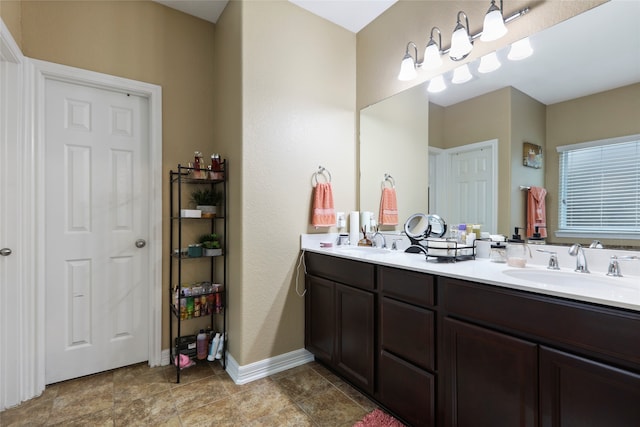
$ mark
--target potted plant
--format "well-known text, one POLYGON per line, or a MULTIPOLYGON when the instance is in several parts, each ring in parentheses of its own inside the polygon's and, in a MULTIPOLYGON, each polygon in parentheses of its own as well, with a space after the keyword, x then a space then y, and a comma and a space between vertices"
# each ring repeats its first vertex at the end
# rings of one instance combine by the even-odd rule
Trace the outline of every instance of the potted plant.
POLYGON ((222 250, 219 239, 218 235, 214 233, 209 234, 205 234, 200 237, 199 242, 201 243, 203 250, 203 256, 218 256, 222 255, 222 250))
POLYGON ((198 188, 191 193, 191 201, 195 204, 196 208, 202 212, 202 217, 205 218, 215 217, 217 212, 216 206, 220 203, 222 197, 221 193, 209 188, 198 188))

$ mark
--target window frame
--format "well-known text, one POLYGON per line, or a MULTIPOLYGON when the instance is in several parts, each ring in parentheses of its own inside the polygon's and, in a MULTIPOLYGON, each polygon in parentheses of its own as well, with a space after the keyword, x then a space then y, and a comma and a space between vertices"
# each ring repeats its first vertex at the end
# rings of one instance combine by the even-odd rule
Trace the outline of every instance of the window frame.
MULTIPOLYGON (((619 239, 640 240, 640 227, 635 230, 616 231, 616 230, 607 229, 600 231, 575 227, 562 228, 566 221, 563 217, 565 210, 563 202, 565 191, 563 187, 566 182, 566 178, 563 174, 563 153, 570 151, 588 148, 597 148, 605 146, 632 142, 636 142, 640 149, 640 134, 629 135, 599 140, 560 146, 556 148, 558 155, 558 210, 557 214, 558 224, 558 228, 555 232, 556 237, 610 238, 613 239, 619 239)), ((637 170, 640 171, 640 161, 636 165, 637 170)))

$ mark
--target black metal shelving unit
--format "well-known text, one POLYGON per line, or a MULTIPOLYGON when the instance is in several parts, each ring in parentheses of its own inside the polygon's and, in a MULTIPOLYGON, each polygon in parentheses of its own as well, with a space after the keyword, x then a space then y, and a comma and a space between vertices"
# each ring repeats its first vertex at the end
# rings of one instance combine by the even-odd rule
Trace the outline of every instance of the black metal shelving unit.
POLYGON ((181 368, 174 362, 179 353, 186 353, 185 349, 181 350, 178 338, 183 337, 184 327, 183 323, 210 315, 210 326, 212 331, 220 333, 223 347, 222 358, 209 363, 221 362, 222 368, 226 368, 227 330, 227 292, 228 288, 227 275, 228 256, 227 249, 227 200, 228 160, 220 161, 220 171, 198 170, 178 165, 176 170, 170 170, 170 201, 169 205, 170 227, 170 250, 169 281, 168 279, 170 320, 169 324, 170 342, 170 361, 176 368, 176 383, 180 382, 181 368), (181 309, 185 306, 189 298, 195 299, 196 295, 183 295, 183 269, 196 268, 196 263, 204 263, 209 262, 208 277, 202 277, 198 284, 223 284, 223 290, 217 292, 213 289, 199 293, 197 297, 204 298, 206 311, 202 314, 198 317, 186 318, 181 309), (222 248, 222 255, 212 256, 190 257, 184 253, 183 248, 194 241, 186 242, 182 235, 186 227, 197 227, 219 235, 222 248), (199 187, 207 187, 222 194, 219 210, 214 217, 200 218, 183 217, 180 210, 189 208, 189 192, 199 187))

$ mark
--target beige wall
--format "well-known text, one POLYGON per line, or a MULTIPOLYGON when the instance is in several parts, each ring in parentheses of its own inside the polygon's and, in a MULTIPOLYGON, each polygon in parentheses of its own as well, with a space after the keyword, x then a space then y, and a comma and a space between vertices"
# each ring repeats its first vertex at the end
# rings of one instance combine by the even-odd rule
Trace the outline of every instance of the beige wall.
MULTIPOLYGON (((241 168, 242 191, 240 203, 241 236, 234 236, 234 262, 242 265, 241 291, 234 291, 231 310, 240 310, 231 317, 241 325, 231 325, 235 339, 230 344, 231 354, 243 365, 302 348, 304 344, 304 300, 295 293, 296 263, 298 259, 300 233, 322 231, 310 228, 311 177, 321 164, 332 173, 335 207, 340 210, 349 211, 355 209, 356 176, 355 171, 355 35, 288 2, 280 1, 250 1, 242 3, 242 159, 236 167, 241 168)), ((302 270, 298 279, 304 281, 302 270)))
MULTIPOLYGON (((640 134, 640 119, 638 115, 640 108, 640 83, 548 106, 546 110, 546 169, 545 184, 551 195, 547 200, 547 223, 552 230, 557 228, 557 221, 558 201, 557 197, 558 181, 558 154, 555 147, 577 143, 636 134, 640 134)), ((638 247, 638 242, 633 240, 606 240, 607 246, 616 245, 624 245, 638 247)), ((566 243, 573 243, 575 239, 563 238, 553 238, 553 242, 566 243)), ((591 239, 586 239, 581 243, 590 243, 591 239)))
MULTIPOLYGON (((545 153, 545 120, 546 106, 516 89, 512 88, 510 92, 511 98, 511 127, 510 132, 511 148, 510 171, 511 177, 509 181, 510 201, 510 229, 507 230, 510 234, 515 226, 526 227, 525 204, 528 193, 520 190, 520 186, 539 186, 544 187, 544 179, 545 167, 539 169, 523 166, 523 143, 527 142, 543 147, 543 157, 545 153)), ((521 232, 523 238, 526 234, 526 229, 521 232)), ((553 214, 547 210, 548 216, 553 214)))
POLYGON ((400 0, 374 21, 357 34, 357 103, 359 109, 379 101, 410 87, 416 86, 436 75, 451 70, 456 66, 473 61, 481 56, 571 17, 607 1, 605 0, 550 0, 542 2, 520 1, 504 1, 505 17, 526 6, 531 6, 531 11, 523 17, 508 24, 509 33, 502 38, 491 43, 476 42, 473 51, 465 60, 456 63, 446 58, 442 67, 434 72, 419 71, 417 80, 409 82, 401 82, 397 80, 400 64, 408 41, 414 41, 418 47, 418 57, 422 59, 431 28, 437 25, 443 33, 442 40, 444 49, 449 47, 451 34, 456 22, 457 11, 463 10, 469 18, 471 33, 476 33, 480 31, 489 2, 473 0, 465 1, 432 0, 428 1, 400 0))
POLYGON ((430 127, 429 120, 429 108, 425 91, 415 90, 404 92, 362 110, 360 116, 360 140, 362 141, 359 158, 360 162, 360 184, 359 209, 363 211, 372 211, 378 220, 381 191, 381 184, 386 172, 395 179, 398 207, 398 226, 382 226, 381 230, 402 230, 405 221, 410 215, 420 212, 428 213, 428 195, 427 191, 428 173, 428 152, 427 135, 430 127))
POLYGON ((229 162, 228 175, 229 179, 228 192, 228 239, 226 251, 229 269, 227 273, 228 293, 227 326, 230 352, 235 356, 238 348, 236 344, 242 335, 243 321, 243 311, 237 302, 242 301, 243 262, 241 257, 243 229, 242 224, 242 185, 243 157, 242 134, 242 69, 242 2, 231 1, 221 15, 216 25, 216 35, 214 39, 214 50, 216 60, 214 64, 214 109, 215 113, 211 119, 213 125, 214 141, 229 162))
POLYGON ((21 0, 0 0, 0 16, 20 49, 22 49, 22 32, 20 24, 21 20, 21 0))

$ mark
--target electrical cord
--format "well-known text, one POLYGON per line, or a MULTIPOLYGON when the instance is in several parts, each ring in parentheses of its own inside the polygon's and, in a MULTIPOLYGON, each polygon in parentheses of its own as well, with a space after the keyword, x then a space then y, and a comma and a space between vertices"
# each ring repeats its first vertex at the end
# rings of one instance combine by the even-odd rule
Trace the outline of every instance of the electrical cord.
POLYGON ((305 287, 302 293, 300 293, 299 288, 299 275, 300 267, 301 263, 304 267, 304 269, 305 277, 307 272, 306 268, 306 264, 304 260, 304 255, 305 251, 303 250, 302 249, 301 254, 296 267, 296 292, 298 296, 303 297, 307 291, 305 287))

